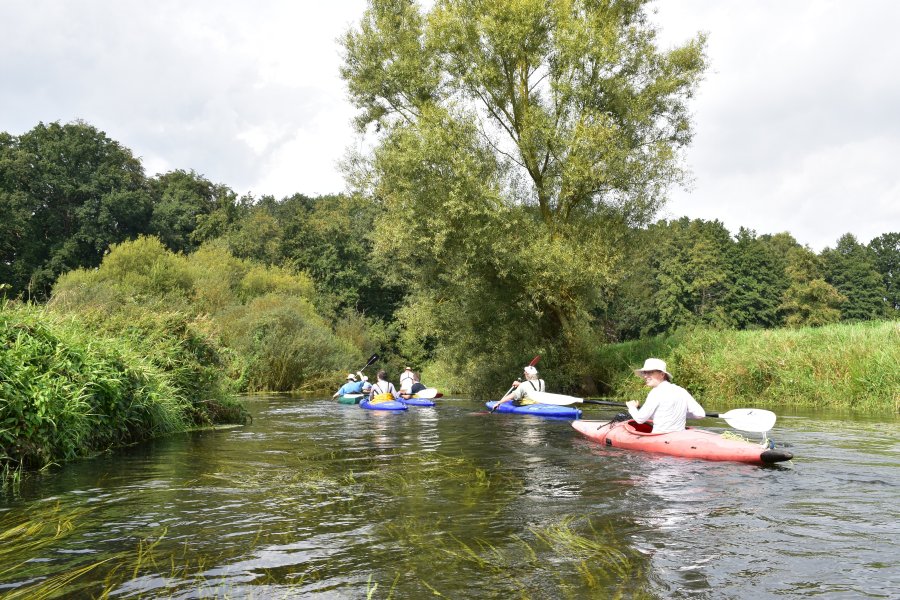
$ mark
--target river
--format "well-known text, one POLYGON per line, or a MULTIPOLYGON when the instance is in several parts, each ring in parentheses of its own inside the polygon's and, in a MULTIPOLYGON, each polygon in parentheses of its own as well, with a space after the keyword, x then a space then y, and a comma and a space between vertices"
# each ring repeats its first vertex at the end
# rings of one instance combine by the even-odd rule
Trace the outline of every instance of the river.
MULTIPOLYGON (((781 410, 771 437, 796 455, 792 462, 770 467, 698 461, 605 448, 581 437, 566 421, 487 413, 478 402, 441 398, 437 407, 387 413, 290 396, 259 396, 245 399, 254 420, 251 425, 177 435, 49 470, 3 490, 0 499, 0 597, 7 598, 499 598, 900 598, 900 422, 831 413, 781 410)), ((709 419, 702 426, 721 432, 725 424, 709 419)), ((591 419, 612 414, 589 407, 591 419)))

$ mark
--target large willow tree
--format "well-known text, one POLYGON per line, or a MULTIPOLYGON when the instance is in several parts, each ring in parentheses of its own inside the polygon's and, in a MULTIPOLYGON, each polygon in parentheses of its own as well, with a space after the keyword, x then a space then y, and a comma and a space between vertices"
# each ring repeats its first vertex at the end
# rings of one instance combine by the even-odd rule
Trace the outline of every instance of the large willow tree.
POLYGON ((374 226, 376 258, 384 262, 383 276, 406 285, 407 303, 400 313, 408 349, 429 347, 452 372, 480 383, 495 371, 506 381, 513 365, 540 352, 555 375, 565 368, 574 375, 592 344, 592 314, 605 301, 604 292, 619 275, 619 260, 629 229, 647 223, 663 202, 666 188, 682 177, 679 152, 691 139, 688 105, 706 65, 702 35, 677 48, 660 50, 644 1, 524 0, 438 0, 427 13, 410 0, 372 0, 358 26, 345 34, 343 75, 358 113, 359 131, 374 131, 378 140, 372 155, 354 163, 353 175, 385 210, 374 226))

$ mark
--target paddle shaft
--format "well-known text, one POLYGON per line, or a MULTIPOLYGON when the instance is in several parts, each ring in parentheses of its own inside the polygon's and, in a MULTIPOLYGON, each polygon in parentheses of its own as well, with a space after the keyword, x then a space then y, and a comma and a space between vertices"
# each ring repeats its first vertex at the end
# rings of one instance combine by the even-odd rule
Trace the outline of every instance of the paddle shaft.
MULTIPOLYGON (((619 402, 615 402, 598 400, 588 399, 584 399, 584 403, 600 405, 608 406, 612 406, 626 408, 626 404, 619 402)), ((719 418, 721 414, 712 412, 706 412, 706 417, 715 418, 719 418)))
POLYGON ((365 365, 360 369, 360 372, 364 371, 364 369, 371 365, 373 363, 378 359, 378 355, 377 354, 373 354, 369 359, 365 365))

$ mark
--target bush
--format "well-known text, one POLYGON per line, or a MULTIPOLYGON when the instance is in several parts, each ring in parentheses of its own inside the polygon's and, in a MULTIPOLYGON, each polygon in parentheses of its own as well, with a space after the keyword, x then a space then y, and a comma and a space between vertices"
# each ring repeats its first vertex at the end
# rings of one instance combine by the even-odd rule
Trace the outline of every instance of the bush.
POLYGON ((123 339, 99 337, 72 321, 63 319, 48 309, 4 305, 0 311, 0 446, 0 463, 39 468, 53 461, 71 459, 88 453, 185 428, 188 401, 166 375, 123 339))
POLYGON ((318 316, 310 302, 302 298, 277 294, 270 294, 254 299, 246 305, 235 306, 220 316, 224 343, 236 352, 241 364, 239 378, 242 388, 251 391, 265 390, 276 391, 298 390, 319 391, 333 387, 334 381, 339 381, 348 364, 359 362, 360 351, 350 343, 335 336, 328 325, 318 316))

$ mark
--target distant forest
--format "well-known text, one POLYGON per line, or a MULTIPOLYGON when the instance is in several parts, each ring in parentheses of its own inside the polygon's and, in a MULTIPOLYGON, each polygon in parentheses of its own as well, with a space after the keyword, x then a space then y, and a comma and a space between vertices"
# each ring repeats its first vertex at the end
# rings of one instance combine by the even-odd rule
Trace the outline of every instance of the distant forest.
MULTIPOLYGON (((311 301, 318 316, 340 335, 340 324, 352 319, 366 324, 369 342, 357 345, 360 355, 375 347, 419 365, 442 358, 441 330, 427 320, 441 314, 423 315, 405 294, 410 273, 441 279, 444 294, 449 280, 462 289, 473 276, 474 295, 493 296, 485 281, 504 289, 503 269, 520 268, 523 281, 570 281, 579 275, 566 268, 564 254, 556 261, 540 261, 540 271, 528 272, 529 261, 510 258, 493 273, 473 275, 454 253, 445 264, 423 264, 418 272, 409 269, 417 254, 401 253, 402 259, 392 263, 390 252, 374 252, 376 236, 384 236, 385 229, 372 227, 384 215, 385 203, 375 194, 330 195, 312 198, 299 193, 285 198, 243 196, 192 171, 178 170, 147 178, 140 160, 129 150, 86 122, 40 124, 19 137, 0 132, 0 283, 5 297, 42 303, 50 299, 59 276, 72 270, 96 270, 114 245, 152 235, 170 252, 188 257, 206 244, 226 249, 235 258, 310 278, 314 289, 311 301)), ((685 218, 630 226, 625 234, 617 229, 615 271, 604 278, 606 287, 587 291, 594 298, 579 318, 596 344, 638 339, 693 326, 735 329, 817 326, 838 322, 897 318, 900 307, 900 232, 887 232, 864 245, 849 233, 818 254, 785 232, 760 234, 742 227, 734 236, 719 222, 685 218)), ((514 351, 517 325, 528 318, 527 295, 510 299, 505 353, 510 365, 541 348, 540 341, 514 351)), ((441 245, 453 231, 430 231, 426 219, 394 224, 398 228, 414 228, 419 245, 441 245)), ((485 304, 486 315, 470 311, 452 318, 463 320, 498 319, 496 296, 485 304)), ((515 247, 521 257, 542 252, 540 244, 515 247)), ((447 298, 432 298, 434 306, 446 305, 447 298)), ((443 357, 448 368, 460 362, 443 357)), ((472 264, 472 269, 484 269, 483 261, 472 264)))

